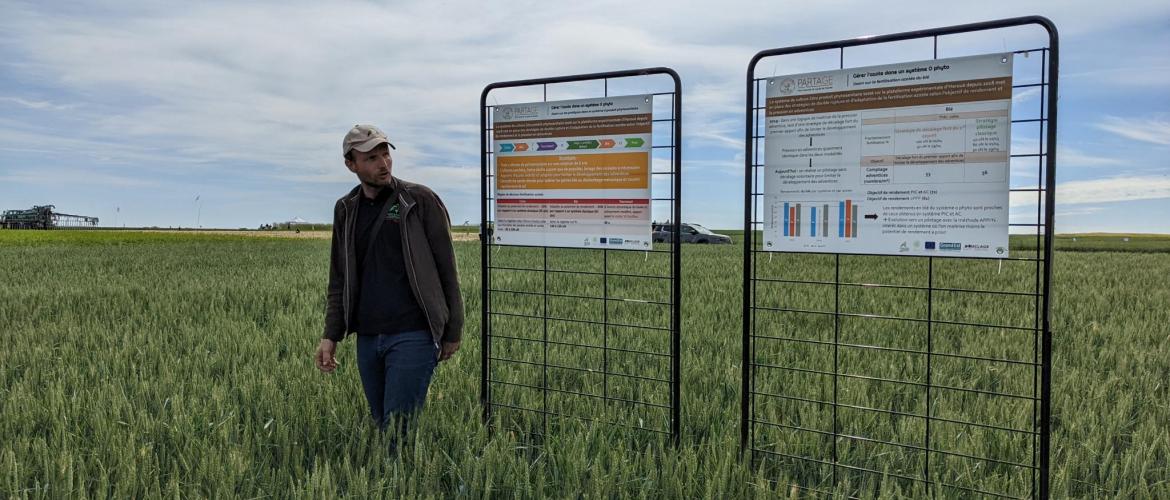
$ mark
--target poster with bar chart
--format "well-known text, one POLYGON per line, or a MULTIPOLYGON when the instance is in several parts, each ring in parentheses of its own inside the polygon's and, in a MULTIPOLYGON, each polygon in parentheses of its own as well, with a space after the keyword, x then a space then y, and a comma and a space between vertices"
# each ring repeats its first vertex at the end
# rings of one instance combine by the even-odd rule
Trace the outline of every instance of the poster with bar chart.
POLYGON ((601 98, 502 105, 494 107, 493 124, 495 243, 511 245, 649 250, 652 246, 651 207, 652 95, 633 95, 601 98))
POLYGON ((775 251, 948 256, 1000 258, 1008 255, 1009 172, 1012 92, 1012 53, 1004 53, 914 62, 767 78, 763 218, 763 250, 775 251))

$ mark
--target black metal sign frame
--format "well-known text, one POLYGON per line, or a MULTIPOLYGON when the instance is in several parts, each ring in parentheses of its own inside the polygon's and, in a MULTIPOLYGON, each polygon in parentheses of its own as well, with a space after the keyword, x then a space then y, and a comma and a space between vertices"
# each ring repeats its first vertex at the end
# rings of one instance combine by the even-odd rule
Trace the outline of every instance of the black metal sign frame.
POLYGON ((868 497, 893 490, 911 496, 1049 498, 1052 333, 1050 323, 1057 123, 1058 34, 1051 20, 1033 16, 762 51, 753 57, 747 69, 744 211, 741 448, 764 473, 803 489, 823 494, 868 497), (845 69, 845 49, 914 40, 933 40, 933 59, 939 58, 939 39, 1032 25, 1047 32, 1047 46, 1029 46, 1013 51, 1017 58, 1039 58, 1038 81, 1022 84, 1013 79, 1014 92, 1041 92, 1037 109, 1017 105, 1011 123, 1014 131, 1037 127, 1035 151, 1012 151, 1013 164, 1035 164, 1036 185, 1010 189, 1015 197, 1025 196, 1037 206, 1029 222, 1009 222, 1015 232, 1027 231, 1029 240, 1008 259, 1000 259, 998 279, 975 279, 972 275, 997 264, 986 259, 767 252, 756 234, 763 228, 761 214, 766 77, 756 74, 762 59, 816 53, 835 55, 837 69, 845 69), (969 351, 971 334, 1006 339, 997 346, 969 351), (1000 308, 1005 321, 988 321, 986 316, 963 314, 972 309, 1000 308), (874 300, 884 295, 900 307, 883 308, 874 300), (890 265, 899 272, 883 275, 875 270, 890 265), (877 391, 889 391, 895 398, 871 398, 877 391))
POLYGON ((669 436, 676 445, 680 434, 680 289, 681 147, 681 80, 673 69, 659 67, 642 69, 492 83, 484 88, 480 101, 481 163, 481 399, 485 422, 491 423, 495 414, 524 415, 541 430, 532 434, 548 433, 551 421, 585 422, 627 427, 653 435, 669 436), (673 237, 650 250, 625 250, 586 248, 522 247, 497 243, 493 238, 495 166, 493 144, 493 91, 522 88, 540 89, 542 101, 548 101, 549 88, 560 84, 601 83, 601 97, 609 97, 615 83, 659 76, 670 78, 670 91, 651 92, 655 101, 669 98, 670 117, 653 116, 654 141, 651 156, 651 183, 666 178, 669 193, 652 192, 651 206, 668 205, 669 224, 657 224, 673 237), (574 317, 565 310, 590 311, 587 315, 574 317), (664 162, 653 162, 657 153, 664 162))

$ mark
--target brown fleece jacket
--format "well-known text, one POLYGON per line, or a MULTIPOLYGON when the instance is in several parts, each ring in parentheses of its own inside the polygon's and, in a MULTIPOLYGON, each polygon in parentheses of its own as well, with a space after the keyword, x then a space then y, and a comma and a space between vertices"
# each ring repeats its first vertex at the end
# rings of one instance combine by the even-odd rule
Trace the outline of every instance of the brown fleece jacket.
MULTIPOLYGON (((439 197, 428 187, 394 178, 391 185, 383 189, 397 189, 401 212, 401 228, 405 267, 412 290, 427 320, 432 335, 436 341, 451 342, 461 341, 464 315, 448 212, 439 197)), ((357 274, 354 228, 361 187, 359 185, 337 201, 334 214, 329 280, 327 292, 324 337, 338 342, 352 332, 351 327, 356 310, 357 274)))

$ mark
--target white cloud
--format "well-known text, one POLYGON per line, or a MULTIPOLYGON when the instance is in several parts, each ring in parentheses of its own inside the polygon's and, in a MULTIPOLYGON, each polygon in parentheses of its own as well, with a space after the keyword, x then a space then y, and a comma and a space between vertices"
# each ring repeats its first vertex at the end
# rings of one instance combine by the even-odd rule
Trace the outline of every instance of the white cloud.
POLYGON ((144 175, 166 170, 173 171, 176 165, 181 165, 183 169, 192 169, 208 163, 207 159, 191 154, 184 154, 194 146, 166 147, 157 147, 147 144, 128 144, 102 136, 87 136, 79 130, 71 130, 66 134, 48 127, 29 127, 17 124, 11 120, 0 118, 0 152, 31 153, 48 157, 66 157, 72 163, 82 163, 92 168, 133 165, 144 175))
POLYGON ((1129 139, 1165 146, 1170 144, 1170 121, 1158 118, 1125 118, 1113 116, 1107 116, 1102 122, 1098 123, 1096 127, 1129 139))
POLYGON ((703 171, 707 173, 717 173, 721 175, 737 178, 736 187, 742 189, 742 182, 745 166, 742 153, 734 159, 718 160, 688 160, 684 158, 683 162, 684 166, 684 183, 690 182, 685 174, 703 171))
MULTIPOLYGON (((137 9, 127 6, 117 17, 65 16, 56 11, 46 14, 15 8, 5 24, 34 67, 70 87, 131 94, 137 100, 116 114, 97 117, 94 132, 184 145, 189 153, 216 162, 247 160, 315 174, 333 166, 336 137, 353 121, 378 121, 420 156, 403 160, 453 161, 452 156, 473 159, 475 132, 459 125, 475 122, 478 91, 489 81, 662 64, 674 66, 687 77, 685 135, 700 144, 731 149, 742 148, 742 72, 754 51, 783 43, 771 32, 784 27, 784 41, 811 41, 826 36, 817 20, 834 19, 833 38, 871 32, 871 22, 841 13, 856 13, 856 6, 829 4, 803 11, 802 22, 781 21, 782 6, 726 3, 714 11, 704 6, 664 6, 615 2, 552 9, 536 1, 503 9, 479 2, 421 3, 389 6, 349 1, 325 5, 313 3, 282 4, 277 16, 271 7, 249 3, 199 3, 137 9), (434 144, 437 130, 446 131, 441 145, 434 144), (620 9, 624 16, 615 20, 611 10, 620 9)), ((1128 22, 1137 16, 1132 9, 1103 9, 1088 1, 1075 11, 1101 25, 1128 22)), ((949 10, 946 16, 967 20, 989 16, 984 5, 964 16, 964 7, 949 10)), ((923 28, 924 18, 904 20, 889 29, 923 28)))
POLYGON ((1015 92, 1012 97, 1013 105, 1018 105, 1027 101, 1039 95, 1041 91, 1039 87, 1030 87, 1021 91, 1015 92))
POLYGON ((8 96, 0 96, 0 102, 9 102, 17 104, 26 108, 37 110, 67 110, 75 107, 74 105, 62 104, 57 104, 49 101, 41 100, 30 100, 18 97, 8 96))
POLYGON ((744 141, 741 135, 735 133, 741 133, 742 125, 739 130, 734 130, 730 123, 734 122, 732 119, 719 122, 713 123, 710 129, 693 131, 686 137, 694 142, 688 141, 691 145, 718 147, 738 151, 742 151, 744 147, 744 141))
POLYGON ((23 184, 44 185, 55 185, 71 179, 84 179, 85 184, 89 186, 138 187, 158 186, 157 182, 139 177, 90 170, 76 169, 53 169, 30 167, 18 169, 8 169, 0 175, 0 181, 23 184))
MULTIPOLYGON (((1058 207, 1073 205, 1090 204, 1170 198, 1170 175, 1152 175, 1150 176, 1135 176, 1061 182, 1057 185, 1054 198, 1058 207)), ((1011 207, 1036 206, 1038 196, 1033 192, 1012 192, 1011 197, 1011 207)))
MULTIPOLYGON (((450 190, 478 194, 480 187, 480 169, 477 165, 464 167, 454 166, 426 166, 394 167, 394 175, 403 179, 436 187, 440 186, 445 190, 450 190)), ((306 174, 296 174, 288 176, 288 180, 306 182, 356 185, 358 181, 352 172, 339 165, 337 167, 320 173, 306 174)))
MULTIPOLYGON (((1125 165, 1127 162, 1121 158, 1102 156, 1087 152, 1079 148, 1058 143, 1056 156, 1058 169, 1072 167, 1097 167, 1125 165)), ((1039 141, 1033 138, 1013 138, 1011 147, 1014 154, 1034 154, 1040 152, 1039 141)), ((1035 161, 1034 157, 1025 163, 1031 163, 1035 161)), ((1029 166, 1034 173, 1035 166, 1029 166)), ((1022 172, 1028 169, 1021 169, 1022 172)))
POLYGON ((1121 88, 1130 91, 1146 88, 1162 89, 1170 78, 1170 61, 1166 56, 1165 49, 1166 41, 1164 28, 1166 15, 1162 15, 1162 32, 1156 34, 1162 37, 1143 43, 1124 43, 1124 55, 1118 54, 1113 57, 1095 57, 1086 54, 1084 61, 1092 63, 1075 65, 1069 70, 1062 70, 1060 77, 1063 83, 1085 83, 1106 92, 1121 88))
POLYGON ((1136 200, 1170 198, 1170 176, 1156 176, 1124 177, 1079 181, 1071 181, 1058 184, 1056 194, 1057 204, 1074 204, 1097 203, 1116 201, 1131 201, 1136 200))
MULTIPOLYGON (((742 160, 719 160, 743 152, 744 81, 747 62, 760 49, 1051 11, 1066 41, 1170 15, 1170 5, 1160 0, 1139 0, 1122 9, 1086 0, 1022 6, 1015 2, 959 3, 940 11, 930 1, 906 1, 894 6, 828 2, 804 5, 797 16, 784 3, 729 0, 714 7, 704 4, 604 1, 567 5, 529 0, 505 3, 464 0, 381 4, 358 1, 257 3, 223 2, 159 3, 130 1, 63 10, 48 4, 5 4, 0 21, 1 71, 20 75, 20 82, 44 81, 42 91, 24 92, 15 79, 0 81, 0 103, 69 116, 70 138, 46 142, 42 138, 59 123, 15 124, 0 117, 0 153, 71 155, 99 166, 135 166, 145 177, 168 171, 230 171, 302 181, 318 191, 335 188, 315 185, 353 182, 338 158, 339 139, 354 122, 374 122, 388 131, 397 146, 396 167, 404 176, 461 192, 478 191, 478 97, 484 85, 496 81, 663 65, 676 69, 683 77, 683 136, 687 149, 705 149, 704 161, 687 161, 687 171, 742 175, 742 160)), ((1036 40, 1035 27, 960 43, 940 37, 940 55, 987 51, 1036 40)), ((1112 166, 1120 160, 1061 147, 1061 165, 1112 166)), ((759 71, 800 72, 815 69, 810 59, 778 65, 771 61, 759 71)), ((877 57, 923 57, 924 46, 898 46, 877 57)), ((633 83, 614 82, 618 92, 644 92, 633 83)), ((1030 100, 1037 92, 1023 89, 1015 99, 1030 100)), ((213 180, 229 187, 236 178, 228 175, 213 180)))
POLYGON ((1086 215, 1090 215, 1102 212, 1106 208, 1097 206, 1087 206, 1083 207, 1078 207, 1066 210, 1061 210, 1054 213, 1058 217, 1062 217, 1086 215))
POLYGON ((1070 146, 1062 146, 1058 145, 1057 157, 1057 162, 1059 166, 1068 167, 1082 167, 1113 166, 1122 165, 1127 163, 1121 159, 1113 157, 1107 157, 1094 155, 1070 146))

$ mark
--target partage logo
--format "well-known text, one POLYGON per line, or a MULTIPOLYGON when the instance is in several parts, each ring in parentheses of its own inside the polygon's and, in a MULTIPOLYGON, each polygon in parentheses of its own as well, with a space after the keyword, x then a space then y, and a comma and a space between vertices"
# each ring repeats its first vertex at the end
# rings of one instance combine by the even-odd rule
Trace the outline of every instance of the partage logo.
POLYGON ((505 120, 529 118, 536 118, 539 114, 539 108, 534 105, 513 105, 509 106, 500 106, 497 110, 500 115, 505 120))
POLYGON ((944 242, 939 244, 939 249, 945 251, 961 251, 962 247, 961 243, 955 242, 944 242))
POLYGON ((800 77, 796 79, 796 86, 798 91, 807 91, 831 89, 833 86, 834 79, 832 75, 822 75, 820 76, 814 76, 800 77))

